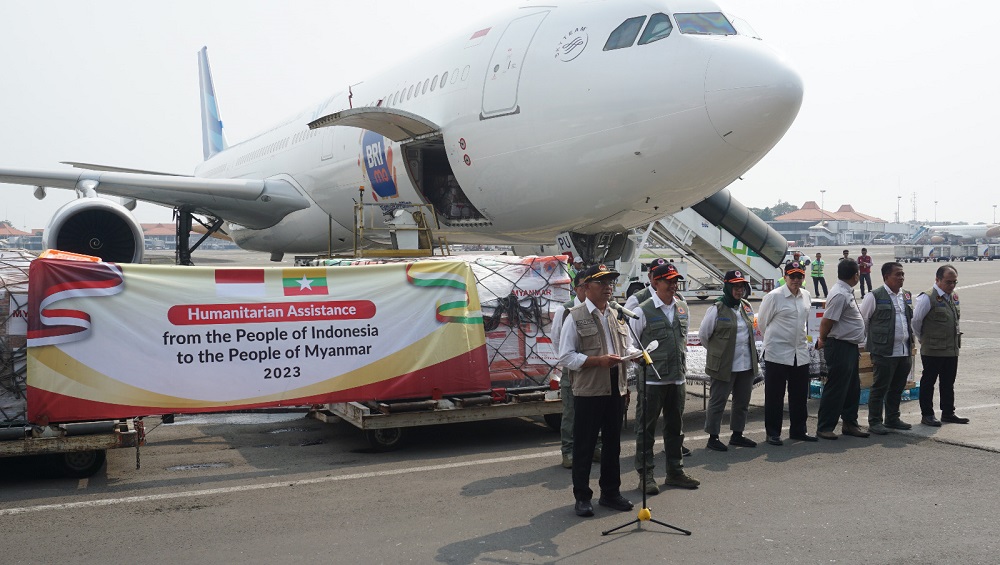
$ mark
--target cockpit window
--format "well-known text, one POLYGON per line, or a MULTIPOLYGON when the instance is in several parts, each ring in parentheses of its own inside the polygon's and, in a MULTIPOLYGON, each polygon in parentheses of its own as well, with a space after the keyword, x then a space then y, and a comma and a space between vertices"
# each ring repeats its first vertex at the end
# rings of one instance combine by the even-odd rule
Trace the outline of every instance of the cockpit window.
POLYGON ((657 41, 666 37, 671 33, 673 26, 668 16, 662 13, 656 13, 651 16, 639 40, 638 44, 643 45, 657 41))
POLYGON ((627 20, 617 27, 610 35, 604 47, 604 51, 626 48, 631 47, 634 43, 638 35, 643 23, 646 19, 646 16, 639 16, 627 20))
POLYGON ((749 37, 760 40, 762 39, 760 36, 746 20, 727 14, 726 16, 740 35, 749 37))
POLYGON ((674 14, 679 31, 683 34, 712 35, 736 35, 736 31, 731 24, 721 12, 711 12, 709 13, 696 13, 674 14))

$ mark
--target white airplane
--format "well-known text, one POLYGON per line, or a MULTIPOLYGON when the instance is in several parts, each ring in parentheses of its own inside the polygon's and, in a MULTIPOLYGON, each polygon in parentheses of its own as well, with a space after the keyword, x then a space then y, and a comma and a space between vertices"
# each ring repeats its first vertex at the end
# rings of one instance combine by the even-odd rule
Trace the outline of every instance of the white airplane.
POLYGON ((981 224, 977 225, 963 224, 958 224, 954 225, 949 225, 929 226, 927 230, 929 234, 929 243, 936 244, 951 242, 959 243, 966 242, 976 242, 976 240, 1000 237, 1000 226, 993 224, 981 224))
MULTIPOLYGON (((225 140, 205 48, 199 54, 205 160, 191 177, 80 163, 62 171, 0 168, 0 182, 34 185, 40 199, 48 186, 76 190, 80 198, 58 210, 45 232, 45 245, 122 262, 142 260, 142 231, 127 209, 130 198, 156 203, 182 211, 179 233, 187 233, 192 213, 209 217, 211 228, 223 227, 241 248, 270 252, 276 261, 286 252, 305 253, 351 249, 354 235, 353 203, 360 196, 381 206, 382 218, 392 224, 409 203, 431 204, 442 227, 434 233, 454 243, 552 244, 559 233, 570 232, 588 263, 597 260, 594 242, 650 222, 716 194, 758 162, 784 135, 800 108, 803 88, 799 74, 743 21, 724 14, 717 4, 704 0, 603 0, 520 7, 491 17, 429 51, 318 103, 232 147, 225 140), (98 195, 125 197, 123 206, 98 195)), ((372 238, 367 245, 388 245, 389 240, 372 238)))

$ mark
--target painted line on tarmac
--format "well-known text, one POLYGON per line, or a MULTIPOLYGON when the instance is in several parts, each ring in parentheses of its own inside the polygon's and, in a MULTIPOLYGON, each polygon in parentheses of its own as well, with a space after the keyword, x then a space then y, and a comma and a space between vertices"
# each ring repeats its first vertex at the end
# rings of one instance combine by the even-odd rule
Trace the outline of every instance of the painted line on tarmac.
MULTIPOLYGON (((418 467, 306 479, 258 484, 149 495, 102 499, 87 501, 0 509, 0 516, 11 516, 44 511, 102 507, 124 504, 148 502, 185 498, 256 491, 277 488, 302 486, 351 480, 392 476, 405 474, 512 462, 543 458, 556 458, 562 454, 559 450, 530 454, 418 467)), ((708 439, 708 434, 685 438, 695 441, 708 439)), ((622 455, 634 455, 634 453, 627 453, 623 444, 622 455)), ((761 429, 746 432, 750 433, 765 431, 761 429)), ((653 444, 662 444, 662 438, 653 444)), ((628 451, 634 452, 634 445, 628 451)))
POLYGON ((420 472, 424 472, 509 462, 556 456, 560 451, 548 452, 453 463, 391 470, 322 477, 318 478, 228 487, 151 495, 135 496, 56 504, 0 509, 0 516, 9 516, 51 510, 60 510, 101 507, 123 504, 156 501, 203 496, 256 491, 277 488, 310 485, 349 480, 391 476, 420 472))
POLYGON ((964 285, 956 288, 956 291, 960 289, 963 290, 973 288, 1000 283, 1000 280, 994 280, 996 281, 991 281, 980 283, 973 284, 969 285, 964 285))
POLYGON ((966 324, 966 323, 985 324, 1000 324, 1000 321, 989 321, 969 320, 961 320, 961 323, 966 324))
MULTIPOLYGON (((236 493, 337 482, 350 480, 394 476, 406 474, 505 463, 560 456, 560 449, 538 453, 409 468, 370 472, 287 481, 160 494, 101 499, 96 500, 0 509, 0 516, 12 516, 54 510, 69 510, 83 508, 93 508, 127 504, 236 493)), ((634 442, 623 443, 622 456, 634 455, 634 442)), ((1000 407, 1000 403, 959 408, 962 410, 971 410, 1000 407)), ((694 436, 685 435, 685 439, 692 442, 708 440, 708 433, 694 436)), ((983 449, 981 446, 935 440, 944 443, 952 443, 959 446, 983 449)), ((764 428, 744 431, 748 434, 764 433, 764 428)), ((656 439, 654 446, 662 444, 663 439, 656 439)), ((904 435, 927 438, 913 433, 908 433, 904 435)))

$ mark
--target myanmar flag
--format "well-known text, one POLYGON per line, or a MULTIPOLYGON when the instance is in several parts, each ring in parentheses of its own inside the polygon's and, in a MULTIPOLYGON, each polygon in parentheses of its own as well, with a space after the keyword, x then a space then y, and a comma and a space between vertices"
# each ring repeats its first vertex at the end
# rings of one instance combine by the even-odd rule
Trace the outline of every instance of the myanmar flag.
POLYGON ((326 267, 314 267, 310 268, 298 268, 282 269, 282 276, 284 296, 324 295, 328 294, 326 271, 326 267))

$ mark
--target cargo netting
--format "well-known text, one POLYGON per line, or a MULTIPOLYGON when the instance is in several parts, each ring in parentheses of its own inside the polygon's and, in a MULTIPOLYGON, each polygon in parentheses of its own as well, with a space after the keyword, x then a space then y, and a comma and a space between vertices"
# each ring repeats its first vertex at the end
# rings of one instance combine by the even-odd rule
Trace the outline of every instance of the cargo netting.
POLYGON ((26 425, 26 312, 28 280, 28 269, 35 256, 27 251, 17 250, 9 251, 0 251, 0 428, 26 425))
MULTIPOLYGON (((565 256, 530 256, 479 255, 473 256, 448 256, 425 258, 419 260, 460 260, 469 264, 475 277, 483 317, 488 359, 490 364, 491 385, 495 388, 512 388, 538 386, 547 386, 557 372, 558 353, 554 349, 551 332, 552 317, 558 307, 570 299, 571 280, 568 270, 565 256)), ((324 259, 313 261, 314 265, 333 266, 345 266, 415 261, 411 259, 380 258, 376 259, 324 259)))

